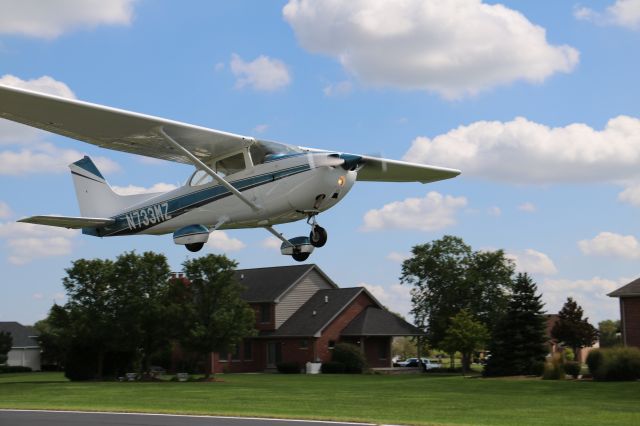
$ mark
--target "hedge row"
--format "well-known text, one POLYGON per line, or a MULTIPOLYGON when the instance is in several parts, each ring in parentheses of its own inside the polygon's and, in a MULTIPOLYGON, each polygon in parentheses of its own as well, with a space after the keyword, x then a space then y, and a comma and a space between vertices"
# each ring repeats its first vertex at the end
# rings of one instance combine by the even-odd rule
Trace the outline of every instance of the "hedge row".
POLYGON ((592 375, 595 380, 617 381, 632 381, 640 379, 640 349, 628 347, 613 348, 592 350, 589 354, 586 361, 592 375))

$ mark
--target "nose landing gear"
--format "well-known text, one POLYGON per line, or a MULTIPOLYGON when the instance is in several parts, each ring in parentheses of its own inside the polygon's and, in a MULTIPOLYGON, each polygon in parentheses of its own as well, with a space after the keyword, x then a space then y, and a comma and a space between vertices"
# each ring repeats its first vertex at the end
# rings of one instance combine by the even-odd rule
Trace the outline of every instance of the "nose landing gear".
POLYGON ((307 222, 312 228, 309 236, 309 239, 312 245, 317 248, 322 247, 326 244, 328 237, 327 231, 322 227, 317 224, 316 219, 316 215, 310 215, 307 222))

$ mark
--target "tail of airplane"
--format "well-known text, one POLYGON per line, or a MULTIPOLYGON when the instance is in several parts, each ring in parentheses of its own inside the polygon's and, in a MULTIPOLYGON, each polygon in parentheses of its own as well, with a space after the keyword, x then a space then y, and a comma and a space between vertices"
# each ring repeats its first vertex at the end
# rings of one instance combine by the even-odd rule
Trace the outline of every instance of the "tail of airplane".
POLYGON ((71 171, 81 215, 84 217, 107 218, 116 214, 129 207, 153 196, 157 194, 123 195, 116 194, 109 185, 92 160, 87 155, 84 158, 69 165, 71 171))

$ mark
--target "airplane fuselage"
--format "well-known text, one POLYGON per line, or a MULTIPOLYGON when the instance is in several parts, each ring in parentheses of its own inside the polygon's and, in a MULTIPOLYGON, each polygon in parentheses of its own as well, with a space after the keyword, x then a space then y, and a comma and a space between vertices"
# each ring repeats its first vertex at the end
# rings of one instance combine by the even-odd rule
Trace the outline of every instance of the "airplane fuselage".
POLYGON ((305 153, 285 157, 254 166, 227 176, 227 180, 246 197, 261 208, 257 211, 253 210, 223 186, 212 180, 200 185, 192 178, 183 186, 172 191, 151 197, 112 216, 116 223, 96 228, 83 228, 83 233, 100 237, 139 234, 167 234, 193 224, 200 224, 211 228, 226 229, 260 227, 296 221, 308 217, 310 211, 322 212, 336 205, 350 190, 356 179, 357 172, 325 164, 327 153, 305 153))

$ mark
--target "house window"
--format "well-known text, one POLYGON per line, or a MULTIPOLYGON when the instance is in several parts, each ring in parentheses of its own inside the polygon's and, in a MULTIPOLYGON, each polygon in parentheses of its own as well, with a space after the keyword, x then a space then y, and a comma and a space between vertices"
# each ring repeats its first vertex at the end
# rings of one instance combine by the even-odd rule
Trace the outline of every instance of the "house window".
POLYGON ((331 350, 335 348, 335 343, 337 343, 333 340, 330 340, 328 343, 328 348, 331 350))
POLYGON ((308 349, 308 340, 306 339, 301 339, 299 343, 299 348, 302 349, 308 349))
POLYGON ((389 346, 386 341, 381 341, 378 348, 379 357, 382 361, 388 359, 389 353, 389 346))
POLYGON ((270 304, 261 304, 260 307, 260 319, 261 323, 270 323, 271 321, 271 308, 270 304))
POLYGON ((235 345, 234 350, 232 353, 232 360, 237 361, 240 359, 240 349, 239 345, 235 345))
POLYGON ((250 340, 245 340, 244 343, 244 360, 252 360, 252 341, 250 340))
POLYGON ((227 362, 228 358, 228 351, 226 350, 219 352, 219 361, 223 362, 227 362))

